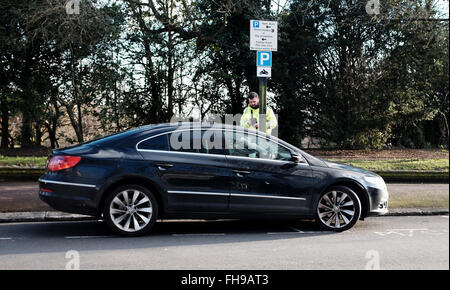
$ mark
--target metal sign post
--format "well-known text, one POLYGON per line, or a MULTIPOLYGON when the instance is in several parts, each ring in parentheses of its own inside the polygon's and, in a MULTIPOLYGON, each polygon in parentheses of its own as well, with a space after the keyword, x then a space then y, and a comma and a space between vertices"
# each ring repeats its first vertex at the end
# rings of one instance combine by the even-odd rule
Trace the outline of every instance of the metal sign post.
POLYGON ((267 104, 266 100, 267 84, 267 78, 271 77, 272 57, 272 51, 277 51, 277 21, 250 20, 250 50, 257 50, 257 75, 259 82, 259 95, 260 99, 259 122, 259 131, 266 133, 266 108, 267 104))
POLYGON ((266 101, 267 81, 267 77, 259 77, 259 91, 260 101, 259 122, 259 131, 265 133, 266 125, 266 101))

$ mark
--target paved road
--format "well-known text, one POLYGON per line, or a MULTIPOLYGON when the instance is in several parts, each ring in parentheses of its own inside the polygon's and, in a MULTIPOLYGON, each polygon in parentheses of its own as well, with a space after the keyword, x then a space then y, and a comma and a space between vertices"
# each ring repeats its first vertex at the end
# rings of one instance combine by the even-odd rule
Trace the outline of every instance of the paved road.
MULTIPOLYGON (((449 208, 449 184, 387 184, 390 195, 390 208, 397 208, 406 207, 409 208, 449 208)), ((51 211, 52 209, 38 198, 38 184, 35 182, 0 182, 0 212, 33 211, 51 211)))
POLYGON ((290 269, 361 269, 377 267, 384 269, 449 269, 449 216, 411 216, 409 217, 381 217, 371 218, 357 224, 352 230, 342 233, 321 232, 313 223, 307 221, 293 222, 194 221, 189 222, 169 221, 157 223, 152 234, 138 238, 123 238, 111 235, 101 223, 96 221, 0 224, 0 269, 62 269, 76 265, 76 257, 79 256, 79 265, 81 269, 290 269))

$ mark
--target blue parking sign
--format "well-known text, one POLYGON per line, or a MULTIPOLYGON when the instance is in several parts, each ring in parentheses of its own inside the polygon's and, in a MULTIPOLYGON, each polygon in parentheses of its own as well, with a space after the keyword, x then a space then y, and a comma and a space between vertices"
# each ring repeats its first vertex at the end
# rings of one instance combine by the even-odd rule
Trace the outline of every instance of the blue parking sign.
POLYGON ((271 67, 272 65, 272 52, 270 51, 257 51, 257 66, 267 67, 271 67))
POLYGON ((259 21, 253 21, 253 27, 255 28, 259 28, 259 21))

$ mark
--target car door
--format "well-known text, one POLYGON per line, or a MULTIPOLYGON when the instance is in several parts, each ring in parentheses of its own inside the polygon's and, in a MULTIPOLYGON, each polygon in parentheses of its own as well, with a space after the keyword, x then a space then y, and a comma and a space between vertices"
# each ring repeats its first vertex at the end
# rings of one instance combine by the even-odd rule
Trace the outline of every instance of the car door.
MULTIPOLYGON (((155 174, 159 176, 162 186, 167 193, 169 211, 182 212, 222 212, 227 211, 229 199, 229 185, 231 177, 231 171, 228 167, 224 154, 223 145, 220 149, 208 148, 202 145, 202 138, 206 133, 200 130, 190 129, 180 131, 175 131, 155 137, 160 140, 153 140, 154 143, 164 143, 166 150, 151 150, 152 137, 138 145, 138 150, 142 155, 154 169, 155 174)), ((221 131, 214 131, 210 136, 210 141, 221 134, 221 131)))
POLYGON ((312 170, 306 161, 299 163, 291 161, 292 155, 290 150, 273 140, 267 139, 248 132, 228 131, 225 135, 226 147, 228 151, 227 160, 233 173, 230 189, 230 212, 262 212, 296 214, 308 212, 311 195, 311 188, 313 183, 312 170))

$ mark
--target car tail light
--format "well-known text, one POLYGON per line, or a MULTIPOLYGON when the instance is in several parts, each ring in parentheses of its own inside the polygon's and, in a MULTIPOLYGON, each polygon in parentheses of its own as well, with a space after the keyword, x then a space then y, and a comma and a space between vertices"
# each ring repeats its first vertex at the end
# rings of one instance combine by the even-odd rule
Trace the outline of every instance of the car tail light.
POLYGON ((54 156, 50 157, 47 161, 47 165, 46 167, 48 171, 57 171, 74 167, 81 159, 81 157, 75 156, 65 156, 57 155, 59 156, 54 156))

